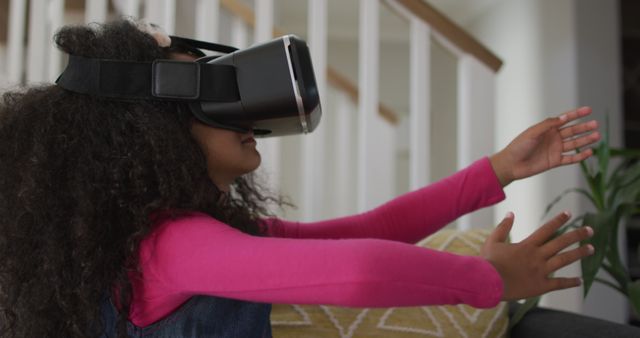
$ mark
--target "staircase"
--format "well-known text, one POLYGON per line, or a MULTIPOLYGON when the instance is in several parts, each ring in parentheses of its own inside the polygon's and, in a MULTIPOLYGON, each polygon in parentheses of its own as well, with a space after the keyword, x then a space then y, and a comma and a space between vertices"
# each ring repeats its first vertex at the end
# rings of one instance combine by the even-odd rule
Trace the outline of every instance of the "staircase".
MULTIPOLYGON (((309 135, 259 140, 258 146, 264 158, 260 174, 271 189, 290 197, 299 209, 282 211, 282 216, 293 219, 316 220, 367 210, 409 190, 418 188, 447 175, 494 151, 494 124, 495 76, 502 62, 458 26, 424 0, 182 0, 0 0, 0 58, 0 84, 3 88, 21 84, 53 82, 65 64, 64 56, 53 47, 51 36, 59 26, 73 23, 100 22, 122 15, 144 18, 161 26, 170 34, 229 44, 241 48, 285 34, 293 33, 306 39, 310 47, 323 108, 323 119, 319 128, 309 135)), ((493 215, 490 209, 461 218, 454 226, 463 228, 493 226, 493 215)))

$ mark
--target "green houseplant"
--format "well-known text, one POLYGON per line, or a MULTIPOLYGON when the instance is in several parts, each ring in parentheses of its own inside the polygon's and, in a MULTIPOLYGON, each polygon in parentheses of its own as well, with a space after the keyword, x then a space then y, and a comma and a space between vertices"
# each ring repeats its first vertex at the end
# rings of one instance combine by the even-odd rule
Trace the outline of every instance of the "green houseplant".
MULTIPOLYGON (((579 194, 588 200, 592 206, 592 210, 579 215, 558 231, 558 235, 572 228, 588 225, 594 229, 594 236, 585 242, 594 245, 595 253, 581 261, 584 286, 584 297, 586 297, 594 282, 599 282, 612 288, 626 296, 635 312, 640 315, 640 280, 632 280, 627 267, 623 263, 618 242, 618 236, 620 227, 625 225, 628 219, 635 214, 640 214, 640 151, 636 150, 611 148, 608 139, 608 130, 605 130, 605 137, 594 151, 594 157, 580 163, 582 174, 587 183, 588 188, 570 188, 565 191, 549 204, 545 212, 545 216, 564 196, 573 193, 579 194), (613 278, 613 282, 595 276, 601 268, 613 278)), ((537 305, 540 297, 526 300, 513 317, 511 326, 515 325, 527 311, 537 305)))

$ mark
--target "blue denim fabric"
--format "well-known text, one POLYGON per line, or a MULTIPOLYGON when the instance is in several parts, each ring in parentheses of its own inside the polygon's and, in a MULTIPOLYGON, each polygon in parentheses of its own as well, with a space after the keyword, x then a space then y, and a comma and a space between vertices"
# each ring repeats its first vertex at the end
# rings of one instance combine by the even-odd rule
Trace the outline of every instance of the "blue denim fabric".
MULTIPOLYGON (((249 338, 253 337, 266 338, 272 338, 270 322, 271 304, 256 303, 210 296, 194 296, 174 312, 165 318, 144 328, 138 327, 130 322, 127 323, 129 337, 161 338, 192 337, 249 338)), ((117 328, 116 321, 118 313, 110 298, 104 299, 101 309, 105 327, 105 331, 100 338, 109 338, 116 337, 117 328)))

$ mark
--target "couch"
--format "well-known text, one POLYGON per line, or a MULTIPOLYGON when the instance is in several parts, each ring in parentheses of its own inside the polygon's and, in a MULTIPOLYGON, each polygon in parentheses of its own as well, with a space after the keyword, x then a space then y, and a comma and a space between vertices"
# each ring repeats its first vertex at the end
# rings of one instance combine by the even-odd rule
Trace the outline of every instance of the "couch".
MULTIPOLYGON (((511 329, 509 333, 511 338, 539 338, 543 337, 572 338, 636 338, 640 337, 640 327, 630 326, 567 312, 541 308, 534 308, 527 313, 520 322, 511 329)), ((510 310, 510 314, 514 313, 518 305, 512 304, 510 310)))

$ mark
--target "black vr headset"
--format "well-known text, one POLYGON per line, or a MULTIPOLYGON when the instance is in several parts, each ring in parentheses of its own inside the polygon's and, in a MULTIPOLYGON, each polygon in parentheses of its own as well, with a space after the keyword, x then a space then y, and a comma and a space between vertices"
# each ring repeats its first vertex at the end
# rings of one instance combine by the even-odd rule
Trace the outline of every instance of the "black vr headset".
POLYGON ((242 132, 252 131, 258 136, 278 136, 312 132, 320 122, 321 107, 310 55, 306 43, 292 34, 242 50, 229 46, 172 36, 170 49, 199 57, 196 61, 158 60, 151 62, 138 62, 87 58, 70 54, 68 65, 56 81, 58 85, 70 91, 118 100, 170 100, 187 102, 194 116, 203 123, 216 127, 242 132), (206 56, 200 49, 215 51, 222 55, 206 56))

